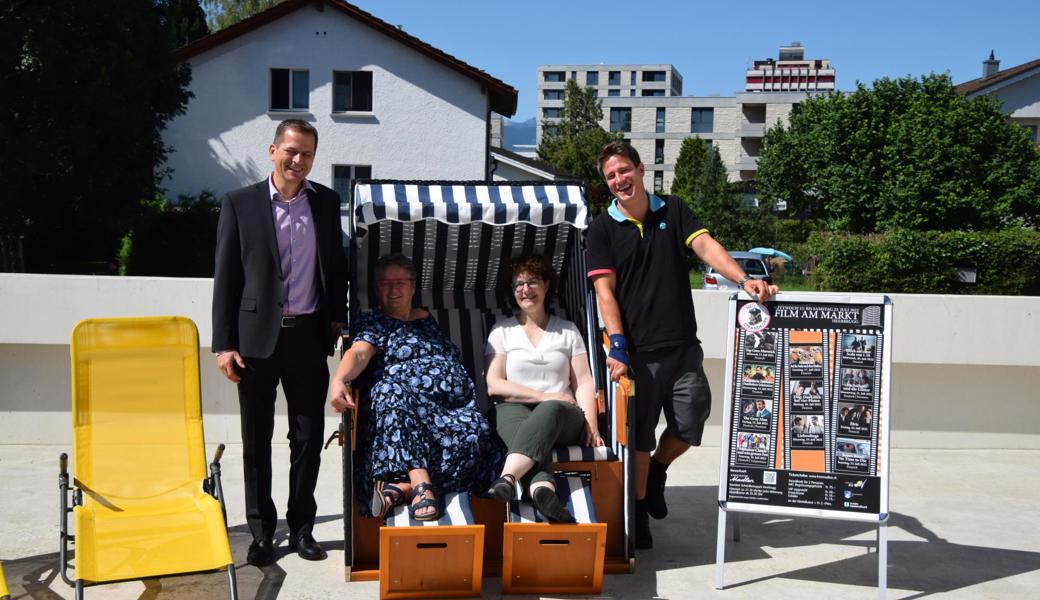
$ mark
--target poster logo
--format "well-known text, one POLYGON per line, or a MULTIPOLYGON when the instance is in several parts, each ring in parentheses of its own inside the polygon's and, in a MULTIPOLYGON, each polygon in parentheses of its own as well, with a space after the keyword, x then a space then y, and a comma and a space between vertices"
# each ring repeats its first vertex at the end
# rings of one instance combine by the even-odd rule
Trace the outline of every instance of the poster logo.
POLYGON ((738 322, 741 328, 749 333, 754 333, 766 329, 769 325, 771 318, 769 311, 764 305, 752 302, 742 306, 738 314, 738 322))

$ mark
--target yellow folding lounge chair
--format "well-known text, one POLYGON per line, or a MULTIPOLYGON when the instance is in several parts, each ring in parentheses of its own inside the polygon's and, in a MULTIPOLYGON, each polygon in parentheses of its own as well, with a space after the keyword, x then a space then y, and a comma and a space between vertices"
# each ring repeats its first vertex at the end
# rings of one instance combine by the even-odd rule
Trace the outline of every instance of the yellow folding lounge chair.
POLYGON ((237 598, 235 574, 227 533, 219 475, 220 445, 207 478, 201 409, 197 328, 190 319, 179 317, 88 319, 77 324, 71 336, 73 446, 72 450, 73 482, 70 490, 66 454, 61 457, 60 487, 62 512, 60 558, 61 577, 76 588, 76 598, 82 599, 84 585, 226 568, 232 600, 237 598), (75 542, 74 582, 67 577, 69 542, 75 542), (73 513, 74 535, 68 534, 68 512, 73 513), (73 508, 67 509, 71 490, 73 508))
POLYGON ((6 582, 2 567, 2 564, 0 564, 0 600, 10 600, 11 598, 6 582))

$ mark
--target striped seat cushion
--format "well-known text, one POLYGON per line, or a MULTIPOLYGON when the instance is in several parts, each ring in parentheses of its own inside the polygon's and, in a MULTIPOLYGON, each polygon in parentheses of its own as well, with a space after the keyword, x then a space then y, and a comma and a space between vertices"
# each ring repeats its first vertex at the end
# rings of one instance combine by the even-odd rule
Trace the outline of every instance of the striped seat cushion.
POLYGON ((421 521, 413 518, 406 505, 394 507, 393 512, 386 518, 386 525, 395 527, 412 526, 434 526, 471 525, 475 523, 469 499, 469 493, 451 493, 446 495, 445 500, 446 505, 444 513, 438 521, 421 521))
POLYGON ((578 446, 554 447, 553 461, 557 463, 564 462, 591 461, 617 461, 617 456, 609 446, 592 447, 578 446))
MULTIPOLYGON (((556 473, 555 478, 556 488, 561 500, 565 500, 566 507, 575 518, 578 523, 595 523, 596 519, 592 496, 590 477, 589 473, 556 473)), ((516 523, 534 523, 547 522, 544 516, 540 514, 529 500, 510 502, 510 521, 516 523)))

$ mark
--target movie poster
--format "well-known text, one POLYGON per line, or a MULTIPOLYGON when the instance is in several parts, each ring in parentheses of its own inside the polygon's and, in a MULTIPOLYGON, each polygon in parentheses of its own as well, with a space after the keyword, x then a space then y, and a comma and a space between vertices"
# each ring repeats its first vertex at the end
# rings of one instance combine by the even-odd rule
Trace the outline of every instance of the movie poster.
POLYGON ((724 501, 875 514, 880 508, 881 487, 879 439, 883 439, 879 421, 887 399, 881 396, 888 357, 883 356, 891 305, 885 297, 870 297, 868 302, 805 302, 785 300, 800 295, 784 294, 785 299, 763 304, 747 300, 734 300, 733 355, 728 358, 731 394, 727 399, 725 441, 728 472, 723 474, 724 501))

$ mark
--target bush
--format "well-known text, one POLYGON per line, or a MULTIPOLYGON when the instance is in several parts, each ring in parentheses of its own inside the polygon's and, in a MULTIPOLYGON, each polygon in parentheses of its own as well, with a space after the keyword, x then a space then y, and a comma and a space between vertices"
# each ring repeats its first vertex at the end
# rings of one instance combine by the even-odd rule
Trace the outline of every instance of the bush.
POLYGON ((803 244, 808 241, 810 235, 815 231, 827 229, 825 221, 817 219, 777 219, 774 224, 775 247, 793 255, 790 248, 797 244, 803 244))
POLYGON ((826 232, 814 232, 809 239, 809 252, 817 258, 814 285, 818 290, 905 293, 926 293, 1040 295, 1040 232, 1028 229, 1012 229, 992 232, 948 232, 895 230, 881 234, 861 235, 826 232), (977 284, 960 283, 956 277, 958 267, 974 267, 977 271, 977 284))
POLYGON ((181 196, 177 204, 171 205, 161 199, 146 203, 141 215, 137 218, 131 230, 123 237, 119 255, 119 274, 125 275, 183 277, 213 277, 215 239, 220 206, 211 192, 202 192, 197 197, 181 196))

